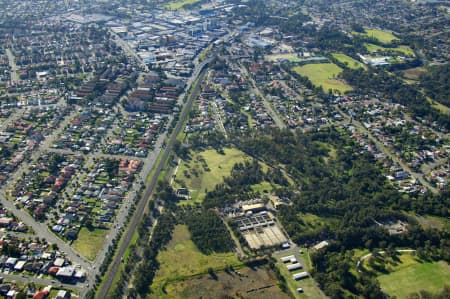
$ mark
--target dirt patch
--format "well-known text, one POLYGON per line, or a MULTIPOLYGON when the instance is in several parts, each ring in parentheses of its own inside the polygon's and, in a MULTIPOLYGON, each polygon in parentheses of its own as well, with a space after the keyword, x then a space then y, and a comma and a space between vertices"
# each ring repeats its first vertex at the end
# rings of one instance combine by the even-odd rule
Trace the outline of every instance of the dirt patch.
POLYGON ((216 280, 209 275, 204 275, 200 277, 173 283, 166 285, 165 290, 167 298, 209 298, 214 299, 228 296, 233 297, 261 299, 271 299, 275 298, 279 299, 290 298, 287 294, 283 293, 278 286, 278 282, 273 272, 266 266, 260 266, 256 268, 251 268, 245 267, 235 271, 216 273, 216 280))

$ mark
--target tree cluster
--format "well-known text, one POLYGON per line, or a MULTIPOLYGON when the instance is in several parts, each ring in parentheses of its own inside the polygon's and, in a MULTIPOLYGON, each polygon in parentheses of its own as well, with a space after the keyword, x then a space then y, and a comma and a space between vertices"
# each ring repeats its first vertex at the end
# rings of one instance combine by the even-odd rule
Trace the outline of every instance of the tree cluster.
POLYGON ((231 247, 232 241, 227 229, 221 219, 214 211, 202 209, 202 210, 187 215, 185 220, 191 235, 192 240, 200 251, 205 254, 209 254, 213 252, 227 252, 231 251, 231 247))

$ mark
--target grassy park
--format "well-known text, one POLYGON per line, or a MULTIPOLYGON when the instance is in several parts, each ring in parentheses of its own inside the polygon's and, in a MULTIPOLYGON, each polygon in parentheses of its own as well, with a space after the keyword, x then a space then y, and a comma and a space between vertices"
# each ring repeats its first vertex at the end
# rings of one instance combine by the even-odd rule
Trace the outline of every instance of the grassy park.
POLYGON ((436 101, 434 101, 428 97, 427 96, 427 101, 430 103, 433 108, 437 109, 442 113, 449 115, 450 115, 450 108, 436 101))
POLYGON ((377 29, 367 29, 366 28, 365 33, 360 33, 354 32, 354 34, 361 35, 373 38, 384 44, 389 44, 393 42, 394 41, 399 40, 396 36, 389 32, 377 29))
POLYGON ((402 73, 403 75, 407 80, 418 81, 420 77, 422 74, 426 74, 427 72, 426 68, 422 67, 417 67, 415 68, 411 68, 403 71, 402 73))
POLYGON ((315 86, 321 86, 325 92, 330 89, 334 91, 337 90, 342 93, 352 90, 352 87, 350 86, 344 81, 338 78, 338 75, 343 71, 340 67, 332 63, 320 63, 316 64, 308 64, 301 66, 297 66, 292 69, 300 75, 308 77, 315 86))
MULTIPOLYGON (((238 149, 229 147, 230 148, 223 148, 223 152, 219 152, 213 148, 198 152, 191 151, 189 159, 179 160, 179 165, 176 167, 172 176, 172 185, 175 189, 183 187, 189 189, 191 198, 187 200, 180 201, 180 205, 200 203, 204 200, 206 193, 214 189, 216 185, 222 183, 224 178, 230 175, 232 169, 235 164, 251 160, 252 158, 238 149)), ((270 193, 274 188, 279 186, 273 182, 263 181, 257 184, 251 186, 253 191, 263 193, 270 193)), ((270 167, 266 163, 259 162, 263 172, 267 172, 270 167)), ((292 179, 286 176, 288 182, 292 184, 292 179)))
POLYGON ((400 299, 406 298, 409 294, 423 290, 435 293, 440 292, 446 284, 450 284, 450 265, 444 261, 434 262, 423 260, 411 253, 402 253, 392 257, 388 257, 383 254, 377 257, 371 256, 363 262, 361 269, 366 272, 376 275, 380 283, 382 290, 391 296, 395 296, 400 299))
MULTIPOLYGON (((425 290, 433 293, 441 291, 445 284, 450 284, 450 265, 443 261, 435 262, 430 262, 416 261, 394 270, 391 273, 379 276, 378 279, 380 282, 382 290, 392 296, 396 295, 398 299, 405 298, 412 292, 418 292, 421 290, 425 290)), ((402 255, 401 260, 409 259, 411 255, 402 255)))
POLYGON ((353 58, 341 53, 334 53, 332 54, 333 58, 346 65, 351 69, 355 69, 362 68, 366 70, 368 68, 364 64, 354 59, 353 58))
POLYGON ((389 48, 369 43, 364 43, 364 45, 368 51, 372 53, 380 51, 383 52, 394 52, 403 55, 411 57, 415 56, 414 52, 409 46, 403 45, 398 46, 393 48, 389 48))

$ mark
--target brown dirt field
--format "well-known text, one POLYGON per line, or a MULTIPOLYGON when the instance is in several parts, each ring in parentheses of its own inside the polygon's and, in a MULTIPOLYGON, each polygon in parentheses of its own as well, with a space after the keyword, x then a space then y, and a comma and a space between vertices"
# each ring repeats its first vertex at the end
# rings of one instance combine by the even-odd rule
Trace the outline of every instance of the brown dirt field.
POLYGON ((209 298, 214 299, 224 296, 230 296, 235 298, 270 299, 279 299, 290 298, 287 294, 283 293, 276 283, 278 283, 274 273, 265 266, 260 266, 256 268, 251 268, 245 267, 230 273, 223 272, 217 273, 217 280, 215 280, 209 275, 204 275, 200 277, 173 283, 166 286, 167 298, 201 298, 205 299, 209 298))

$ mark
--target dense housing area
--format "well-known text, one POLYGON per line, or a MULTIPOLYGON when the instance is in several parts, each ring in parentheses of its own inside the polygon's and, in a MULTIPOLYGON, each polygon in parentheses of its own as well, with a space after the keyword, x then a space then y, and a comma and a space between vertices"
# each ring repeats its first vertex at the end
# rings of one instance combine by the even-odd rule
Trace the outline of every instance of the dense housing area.
POLYGON ((41 1, 10 1, 0 4, 0 290, 0 296, 12 298, 447 298, 450 286, 449 191, 450 176, 449 7, 446 1, 407 1, 255 0, 41 1))

